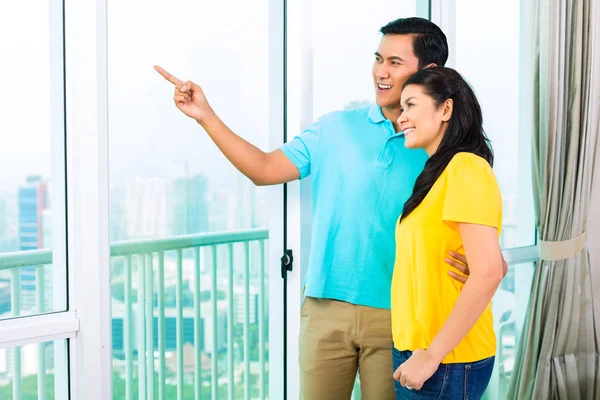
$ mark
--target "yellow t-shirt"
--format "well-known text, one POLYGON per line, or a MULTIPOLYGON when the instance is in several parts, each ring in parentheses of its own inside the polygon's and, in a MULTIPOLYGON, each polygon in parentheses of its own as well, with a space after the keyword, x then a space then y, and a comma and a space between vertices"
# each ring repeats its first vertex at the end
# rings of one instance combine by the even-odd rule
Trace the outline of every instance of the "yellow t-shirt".
MULTIPOLYGON (((465 254, 457 222, 470 223, 496 227, 500 236, 502 216, 502 202, 500 190, 492 169, 485 159, 470 153, 459 153, 454 156, 422 202, 396 229, 396 259, 393 273, 391 298, 392 330, 394 345, 400 351, 427 348, 444 324, 456 302, 463 284, 451 278, 447 272, 453 268, 444 261, 449 251, 465 254)), ((475 362, 495 355, 496 344, 491 307, 489 304, 482 316, 454 350, 444 358, 443 363, 475 362)))

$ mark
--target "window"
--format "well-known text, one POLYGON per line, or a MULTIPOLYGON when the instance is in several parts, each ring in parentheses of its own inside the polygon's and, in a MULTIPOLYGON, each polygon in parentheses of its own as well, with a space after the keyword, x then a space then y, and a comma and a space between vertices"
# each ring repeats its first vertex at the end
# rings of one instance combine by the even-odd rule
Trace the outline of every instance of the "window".
POLYGON ((12 2, 0 4, 0 51, 5 61, 0 64, 0 74, 5 77, 0 84, 0 130, 3 134, 0 154, 0 398, 66 398, 68 394, 68 370, 67 339, 73 337, 77 329, 75 314, 67 312, 66 203, 66 156, 64 115, 63 40, 62 2, 58 1, 31 3, 12 2))
POLYGON ((60 340, 27 345, 8 349, 0 349, 0 369, 0 375, 2 379, 0 385, 0 398, 5 399, 15 398, 20 399, 68 399, 67 363, 66 340, 60 340), (11 382, 5 385, 6 381, 11 382))
POLYGON ((312 78, 310 83, 312 88, 312 113, 314 119, 332 111, 358 107, 375 102, 372 76, 373 54, 377 49, 381 36, 379 29, 389 22, 397 18, 415 16, 428 17, 428 2, 420 1, 409 2, 405 1, 378 0, 374 2, 362 2, 350 6, 347 1, 337 0, 313 1, 311 16, 312 20, 312 78), (339 9, 344 9, 345 13, 340 13, 339 9))
POLYGON ((256 187, 230 164, 199 125, 182 114, 173 103, 173 86, 152 69, 156 63, 184 81, 189 79, 201 85, 214 109, 232 130, 262 149, 269 149, 269 1, 248 2, 239 0, 232 3, 178 1, 167 7, 158 1, 108 2, 108 93, 110 152, 110 218, 112 279, 113 399, 129 396, 172 398, 177 393, 196 393, 201 396, 266 398, 268 394, 269 325, 266 262, 269 214, 266 203, 266 191, 256 187), (203 22, 190 24, 181 20, 193 15, 203 22), (136 21, 136 29, 131 29, 132 20, 136 21))
POLYGON ((20 3, 3 3, 0 7, 0 51, 8 62, 0 64, 0 73, 7 78, 0 83, 0 131, 4 133, 0 156, 0 319, 66 310, 66 290, 65 175, 65 158, 63 110, 62 49, 62 38, 48 33, 61 33, 62 22, 50 19, 51 1, 32 6, 20 3), (22 32, 23 25, 33 27, 22 32), (15 31, 22 31, 18 36, 15 31))
POLYGON ((452 62, 451 66, 458 70, 473 87, 481 104, 484 118, 484 128, 492 144, 495 155, 494 169, 502 191, 504 213, 501 243, 504 249, 535 245, 535 227, 531 178, 531 131, 526 128, 533 115, 526 114, 532 107, 533 98, 523 95, 524 86, 533 79, 523 68, 522 63, 526 62, 527 53, 521 56, 521 44, 525 40, 522 36, 526 31, 520 29, 521 19, 521 0, 512 0, 491 5, 484 11, 477 9, 477 1, 464 1, 456 3, 456 25, 452 62))
POLYGON ((534 115, 533 76, 533 40, 534 14, 532 4, 519 0, 512 0, 500 3, 492 3, 484 10, 477 8, 478 2, 470 0, 440 6, 441 2, 435 2, 432 14, 448 36, 450 51, 449 65, 461 73, 474 89, 482 107, 485 131, 492 143, 495 155, 494 170, 503 195, 503 232, 500 240, 504 255, 509 265, 509 270, 492 302, 498 345, 495 368, 485 399, 504 399, 514 365, 518 343, 524 321, 526 308, 516 304, 528 304, 534 268, 537 258, 536 235, 531 168, 531 139, 534 115))

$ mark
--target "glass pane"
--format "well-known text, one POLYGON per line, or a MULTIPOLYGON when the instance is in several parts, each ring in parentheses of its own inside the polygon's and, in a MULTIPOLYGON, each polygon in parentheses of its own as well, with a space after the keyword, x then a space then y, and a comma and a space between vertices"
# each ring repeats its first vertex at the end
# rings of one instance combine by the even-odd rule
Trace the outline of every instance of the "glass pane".
POLYGON ((165 398, 175 398, 179 390, 189 399, 197 392, 201 398, 226 398, 230 389, 236 398, 261 398, 268 397, 268 355, 267 274, 264 261, 267 250, 267 224, 266 193, 237 172, 221 154, 200 126, 180 113, 173 103, 173 86, 152 69, 156 63, 182 79, 191 79, 201 85, 213 107, 230 128, 257 146, 268 150, 269 101, 269 17, 268 0, 248 2, 241 0, 226 3, 179 0, 165 7, 164 2, 135 0, 127 2, 108 1, 108 48, 110 164, 110 226, 112 246, 112 313, 114 398, 150 398, 164 394, 165 398), (203 22, 190 24, 180 22, 185 15, 198 15, 203 22), (136 29, 130 29, 135 19, 136 29))
POLYGON ((67 399, 68 395, 67 340, 61 340, 5 349, 0 349, 0 399, 44 400, 67 399))
POLYGON ((376 0, 368 3, 368 7, 349 7, 347 1, 341 0, 313 0, 311 17, 312 21, 313 71, 312 97, 313 107, 313 119, 336 110, 355 108, 375 102, 372 74, 374 56, 381 38, 380 27, 397 18, 415 16, 427 17, 427 15, 420 15, 425 9, 421 1, 376 0), (335 72, 335 90, 332 90, 332 70, 335 72), (343 45, 340 41, 340 31, 344 34, 343 45), (343 8, 344 14, 339 13, 343 8))
POLYGON ((6 77, 0 83, 0 131, 5 139, 0 148, 0 319, 62 310, 66 309, 66 294, 64 166, 65 157, 62 94, 62 37, 62 21, 55 18, 57 7, 62 7, 62 1, 46 1, 33 4, 26 2, 0 2, 0 52, 5 62, 0 63, 0 75, 6 77))
POLYGON ((454 56, 454 67, 468 80, 475 90, 482 107, 485 130, 491 140, 495 155, 494 169, 503 194, 504 217, 501 243, 504 248, 519 247, 535 245, 535 228, 531 174, 531 131, 529 123, 533 117, 531 104, 533 97, 522 95, 522 91, 534 77, 526 74, 527 69, 522 67, 529 61, 520 57, 520 48, 522 40, 520 28, 521 20, 521 0, 512 0, 491 3, 485 10, 477 8, 479 4, 476 0, 456 1, 456 24, 455 49, 450 49, 454 56))
POLYGON ((430 6, 431 8, 430 0, 416 0, 416 9, 415 16, 417 16, 423 18, 430 19, 430 12, 431 14, 430 6))
POLYGON ((505 399, 509 382, 514 366, 517 348, 525 318, 526 309, 524 305, 528 304, 530 295, 534 269, 534 263, 510 265, 506 276, 502 282, 492 301, 492 310, 494 318, 494 326, 497 338, 497 349, 494 370, 484 399, 488 400, 505 399), (517 304, 522 305, 517 308, 517 304))

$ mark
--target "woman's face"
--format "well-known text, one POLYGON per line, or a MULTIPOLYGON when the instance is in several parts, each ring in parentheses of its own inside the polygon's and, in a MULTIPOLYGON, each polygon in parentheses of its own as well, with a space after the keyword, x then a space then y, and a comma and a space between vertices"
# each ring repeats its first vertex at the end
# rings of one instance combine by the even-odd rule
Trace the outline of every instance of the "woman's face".
POLYGON ((437 107, 433 98, 426 94, 419 85, 412 84, 405 87, 401 96, 401 114, 397 121, 405 136, 405 147, 410 148, 423 148, 430 156, 435 153, 442 139, 452 112, 452 100, 448 99, 444 103, 437 107))

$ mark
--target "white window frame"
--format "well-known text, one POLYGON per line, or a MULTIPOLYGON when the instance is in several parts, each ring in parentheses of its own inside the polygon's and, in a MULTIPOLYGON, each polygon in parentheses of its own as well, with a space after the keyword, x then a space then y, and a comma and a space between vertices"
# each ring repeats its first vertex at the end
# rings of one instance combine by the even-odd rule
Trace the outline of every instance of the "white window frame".
POLYGON ((18 346, 22 346, 74 338, 79 330, 79 319, 74 311, 67 311, 53 314, 46 314, 10 319, 1 322, 1 331, 0 348, 13 348, 18 346))
MULTIPOLYGON (((55 274, 54 290, 64 292, 68 290, 68 311, 22 317, 0 322, 0 347, 42 343, 52 340, 69 339, 69 368, 65 365, 67 353, 59 340, 55 348, 56 372, 69 371, 68 388, 57 384, 55 398, 91 399, 112 399, 111 377, 110 292, 110 248, 108 222, 108 152, 106 0, 67 2, 63 11, 63 1, 55 0, 50 3, 51 73, 52 141, 54 178, 53 189, 53 244, 53 262, 58 270, 68 267, 68 284, 64 278, 65 274, 55 274), (57 207, 65 204, 64 174, 66 146, 66 178, 67 208, 62 210, 57 207), (65 219, 68 227, 67 247, 69 256, 60 247, 65 248, 65 219)), ((56 309, 64 308, 57 299, 56 309)), ((57 375, 57 382, 68 382, 57 375)))
POLYGON ((112 384, 111 373, 112 353, 111 332, 109 206, 108 194, 109 190, 107 84, 107 0, 89 0, 66 3, 65 16, 66 62, 68 186, 68 240, 70 275, 70 310, 76 310, 80 323, 80 330, 76 338, 70 341, 70 391, 72 399, 112 399, 112 384))
MULTIPOLYGON (((54 179, 53 186, 53 263, 58 270, 69 265, 67 283, 64 278, 65 274, 55 274, 54 289, 68 294, 68 311, 21 317, 0 322, 0 347, 12 347, 58 340, 55 344, 55 368, 58 374, 68 370, 69 378, 56 376, 57 383, 55 398, 96 400, 112 398, 111 375, 112 354, 110 308, 110 259, 108 185, 107 45, 106 0, 68 2, 63 10, 63 1, 55 0, 50 3, 51 72, 52 142, 54 179), (65 204, 65 188, 64 184, 65 170, 65 147, 66 151, 66 210, 57 207, 65 204), (65 365, 67 354, 63 339, 68 339, 68 358, 69 366, 65 365), (68 229, 67 246, 65 246, 65 219, 68 229)), ((66 304, 58 298, 54 309, 64 309, 66 304)))

